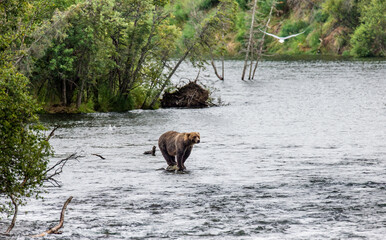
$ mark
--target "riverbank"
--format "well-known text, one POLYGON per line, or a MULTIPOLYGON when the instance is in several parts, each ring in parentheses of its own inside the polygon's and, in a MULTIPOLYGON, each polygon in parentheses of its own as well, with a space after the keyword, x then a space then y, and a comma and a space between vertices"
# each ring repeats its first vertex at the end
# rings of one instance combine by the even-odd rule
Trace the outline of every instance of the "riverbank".
MULTIPOLYGON (((289 65, 292 62, 308 62, 313 64, 316 62, 329 64, 328 63, 334 64, 334 62, 351 62, 355 63, 360 62, 366 63, 377 62, 382 62, 386 61, 386 58, 359 58, 343 56, 319 55, 274 55, 270 56, 264 56, 259 66, 263 66, 267 63, 272 64, 275 62, 288 62, 289 65)), ((64 106, 60 104, 45 105, 40 113, 49 114, 78 114, 83 113, 106 112, 118 112, 113 110, 109 111, 99 111, 94 108, 94 104, 91 100, 85 103, 84 103, 78 108, 73 104, 69 106, 64 106)), ((225 59, 225 64, 226 68, 224 72, 225 74, 225 80, 224 82, 241 80, 241 74, 242 68, 237 70, 228 68, 233 62, 244 62, 243 56, 227 56, 225 59), (240 71, 239 79, 229 79, 229 71, 240 71)), ((199 83, 202 79, 207 84, 206 88, 212 93, 216 93, 216 88, 206 82, 208 81, 213 83, 219 81, 215 75, 211 64, 206 64, 204 70, 199 76, 199 83)), ((200 68, 194 68, 197 73, 193 76, 180 73, 184 68, 176 73, 179 73, 172 79, 175 84, 180 83, 180 79, 185 79, 185 81, 194 80, 200 68)), ((140 109, 140 107, 137 103, 137 107, 127 109, 130 110, 140 109)), ((219 60, 215 60, 218 67, 222 65, 219 60)), ((264 71, 264 67, 260 67, 257 71, 264 71)), ((258 78, 256 81, 260 81, 258 78)), ((138 98, 142 100, 142 97, 138 98)), ((160 104, 156 105, 160 107, 160 104)))

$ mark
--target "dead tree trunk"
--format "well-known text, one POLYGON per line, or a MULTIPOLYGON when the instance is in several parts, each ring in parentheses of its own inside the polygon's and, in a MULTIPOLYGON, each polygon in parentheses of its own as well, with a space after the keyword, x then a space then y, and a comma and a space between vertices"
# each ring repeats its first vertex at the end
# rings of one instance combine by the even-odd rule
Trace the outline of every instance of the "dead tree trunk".
POLYGON ((48 234, 57 234, 59 229, 63 226, 64 222, 64 214, 68 204, 70 203, 73 197, 72 196, 67 199, 67 200, 64 204, 61 212, 59 224, 48 230, 40 234, 34 235, 30 237, 43 237, 47 235, 48 234))
POLYGON ((224 57, 223 55, 221 60, 222 62, 222 79, 223 81, 225 76, 224 75, 225 68, 224 64, 225 66, 224 61, 224 57))
POLYGON ((211 64, 214 70, 215 74, 220 80, 224 80, 223 76, 221 76, 219 75, 213 59, 213 57, 211 60, 211 64))
MULTIPOLYGON (((259 49, 257 55, 257 57, 255 65, 252 76, 252 78, 250 79, 254 79, 255 74, 258 64, 259 61, 261 57, 264 43, 265 37, 266 34, 264 32, 261 40, 259 49)), ((265 30, 263 31, 267 32, 268 26, 271 19, 273 9, 276 2, 277 1, 273 1, 272 4, 268 18, 268 19, 265 25, 265 30)))
POLYGON ((250 51, 252 45, 253 37, 253 29, 254 25, 257 2, 257 0, 254 0, 254 3, 252 13, 252 17, 250 29, 249 36, 249 38, 246 53, 244 64, 243 72, 242 73, 242 78, 240 79, 244 80, 245 74, 247 67, 248 63, 248 59, 250 51))

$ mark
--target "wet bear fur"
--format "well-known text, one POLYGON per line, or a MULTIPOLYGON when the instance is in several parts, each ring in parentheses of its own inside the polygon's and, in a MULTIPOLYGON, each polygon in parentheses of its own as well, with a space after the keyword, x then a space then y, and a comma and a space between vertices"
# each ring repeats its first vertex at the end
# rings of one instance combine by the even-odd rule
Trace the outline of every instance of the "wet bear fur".
POLYGON ((168 166, 172 166, 177 165, 179 171, 185 170, 186 168, 184 164, 186 160, 190 155, 194 144, 200 143, 200 134, 197 132, 185 133, 181 133, 174 131, 168 131, 160 136, 158 143, 160 150, 168 165, 168 166), (177 157, 177 162, 175 161, 177 157))

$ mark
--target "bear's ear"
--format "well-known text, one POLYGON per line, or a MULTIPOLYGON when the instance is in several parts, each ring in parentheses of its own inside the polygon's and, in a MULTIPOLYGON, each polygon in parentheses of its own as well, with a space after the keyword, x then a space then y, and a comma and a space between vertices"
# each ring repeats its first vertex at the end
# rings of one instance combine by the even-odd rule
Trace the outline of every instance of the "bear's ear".
POLYGON ((185 133, 184 136, 184 141, 188 141, 190 136, 190 133, 185 133))

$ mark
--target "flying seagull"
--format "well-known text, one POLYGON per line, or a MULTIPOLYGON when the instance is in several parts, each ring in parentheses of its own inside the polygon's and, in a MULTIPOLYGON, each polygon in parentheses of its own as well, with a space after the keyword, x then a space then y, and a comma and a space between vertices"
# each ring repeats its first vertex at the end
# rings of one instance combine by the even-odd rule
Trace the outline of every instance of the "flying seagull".
POLYGON ((279 40, 280 43, 284 43, 285 40, 299 35, 305 32, 306 31, 304 31, 300 33, 295 34, 284 37, 280 37, 273 34, 268 33, 259 29, 260 31, 265 33, 266 34, 275 38, 279 40))

